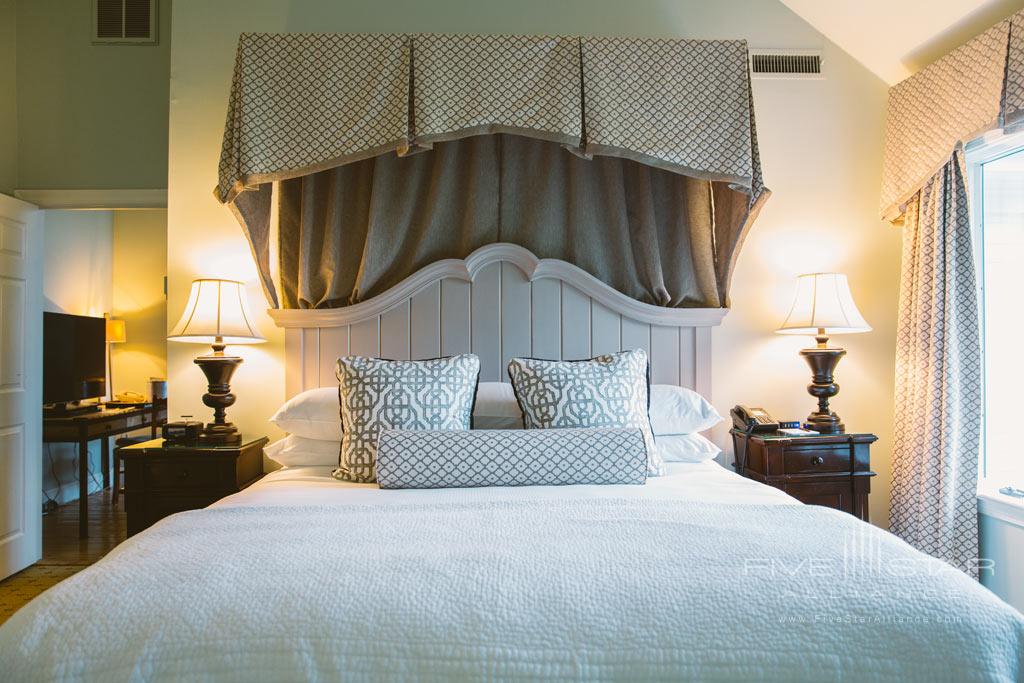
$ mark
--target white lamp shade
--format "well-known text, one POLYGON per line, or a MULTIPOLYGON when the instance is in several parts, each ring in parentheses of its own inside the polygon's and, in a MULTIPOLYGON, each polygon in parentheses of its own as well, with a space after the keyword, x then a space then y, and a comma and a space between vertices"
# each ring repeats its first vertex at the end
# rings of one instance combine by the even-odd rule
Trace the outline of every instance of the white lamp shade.
POLYGON ((173 341, 213 344, 219 340, 225 344, 251 344, 265 341, 253 324, 243 284, 237 281, 216 279, 197 279, 192 282, 190 296, 182 316, 167 338, 173 341))
POLYGON ((838 273, 812 273, 798 276, 796 294, 790 313, 777 332, 785 334, 795 334, 816 335, 819 329, 824 329, 826 334, 868 332, 872 329, 861 315, 853 300, 846 275, 838 273))

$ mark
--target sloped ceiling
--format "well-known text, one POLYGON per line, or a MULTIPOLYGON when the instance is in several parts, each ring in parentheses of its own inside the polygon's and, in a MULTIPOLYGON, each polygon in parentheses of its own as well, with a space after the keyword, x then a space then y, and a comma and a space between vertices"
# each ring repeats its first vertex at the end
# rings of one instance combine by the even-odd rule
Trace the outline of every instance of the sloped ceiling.
POLYGON ((892 86, 1007 16, 1024 7, 1024 0, 780 0, 790 9, 892 86))

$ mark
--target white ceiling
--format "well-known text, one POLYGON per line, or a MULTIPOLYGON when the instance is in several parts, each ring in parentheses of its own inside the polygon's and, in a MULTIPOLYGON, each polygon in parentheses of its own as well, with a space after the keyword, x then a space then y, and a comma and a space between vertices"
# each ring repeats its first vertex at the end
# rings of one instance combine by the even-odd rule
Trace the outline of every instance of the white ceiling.
POLYGON ((784 4, 832 41, 888 83, 895 84, 1024 6, 1024 0, 781 0, 784 4))

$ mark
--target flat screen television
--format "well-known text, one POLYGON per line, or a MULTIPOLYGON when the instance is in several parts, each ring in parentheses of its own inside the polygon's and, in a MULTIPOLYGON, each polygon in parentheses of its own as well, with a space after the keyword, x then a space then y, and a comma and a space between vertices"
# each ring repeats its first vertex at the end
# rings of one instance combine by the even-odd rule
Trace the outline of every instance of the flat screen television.
POLYGON ((105 382, 106 370, 105 355, 106 333, 106 322, 104 318, 44 312, 43 339, 44 352, 43 361, 43 404, 61 404, 104 396, 106 392, 105 382))

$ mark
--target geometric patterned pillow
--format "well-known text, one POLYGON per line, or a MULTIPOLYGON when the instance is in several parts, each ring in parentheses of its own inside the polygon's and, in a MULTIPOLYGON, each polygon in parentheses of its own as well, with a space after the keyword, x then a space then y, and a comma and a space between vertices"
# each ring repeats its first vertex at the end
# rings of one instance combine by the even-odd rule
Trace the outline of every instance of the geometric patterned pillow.
POLYGON ((379 436, 377 462, 377 481, 382 489, 407 488, 454 488, 458 487, 596 485, 623 484, 642 485, 646 478, 646 449, 640 429, 589 429, 429 431, 383 430, 379 436))
POLYGON ((346 481, 368 483, 375 482, 375 464, 378 435, 382 429, 433 430, 470 430, 480 365, 479 357, 471 354, 450 357, 418 361, 399 361, 353 356, 338 358, 336 374, 339 382, 339 400, 343 434, 339 456, 339 466, 332 474, 336 478, 346 481))
POLYGON ((582 361, 556 361, 514 357, 508 364, 508 373, 523 416, 525 429, 580 428, 594 427, 611 428, 636 428, 642 431, 647 449, 648 476, 663 475, 664 466, 657 452, 649 416, 649 362, 645 351, 638 349, 605 355, 582 361))

